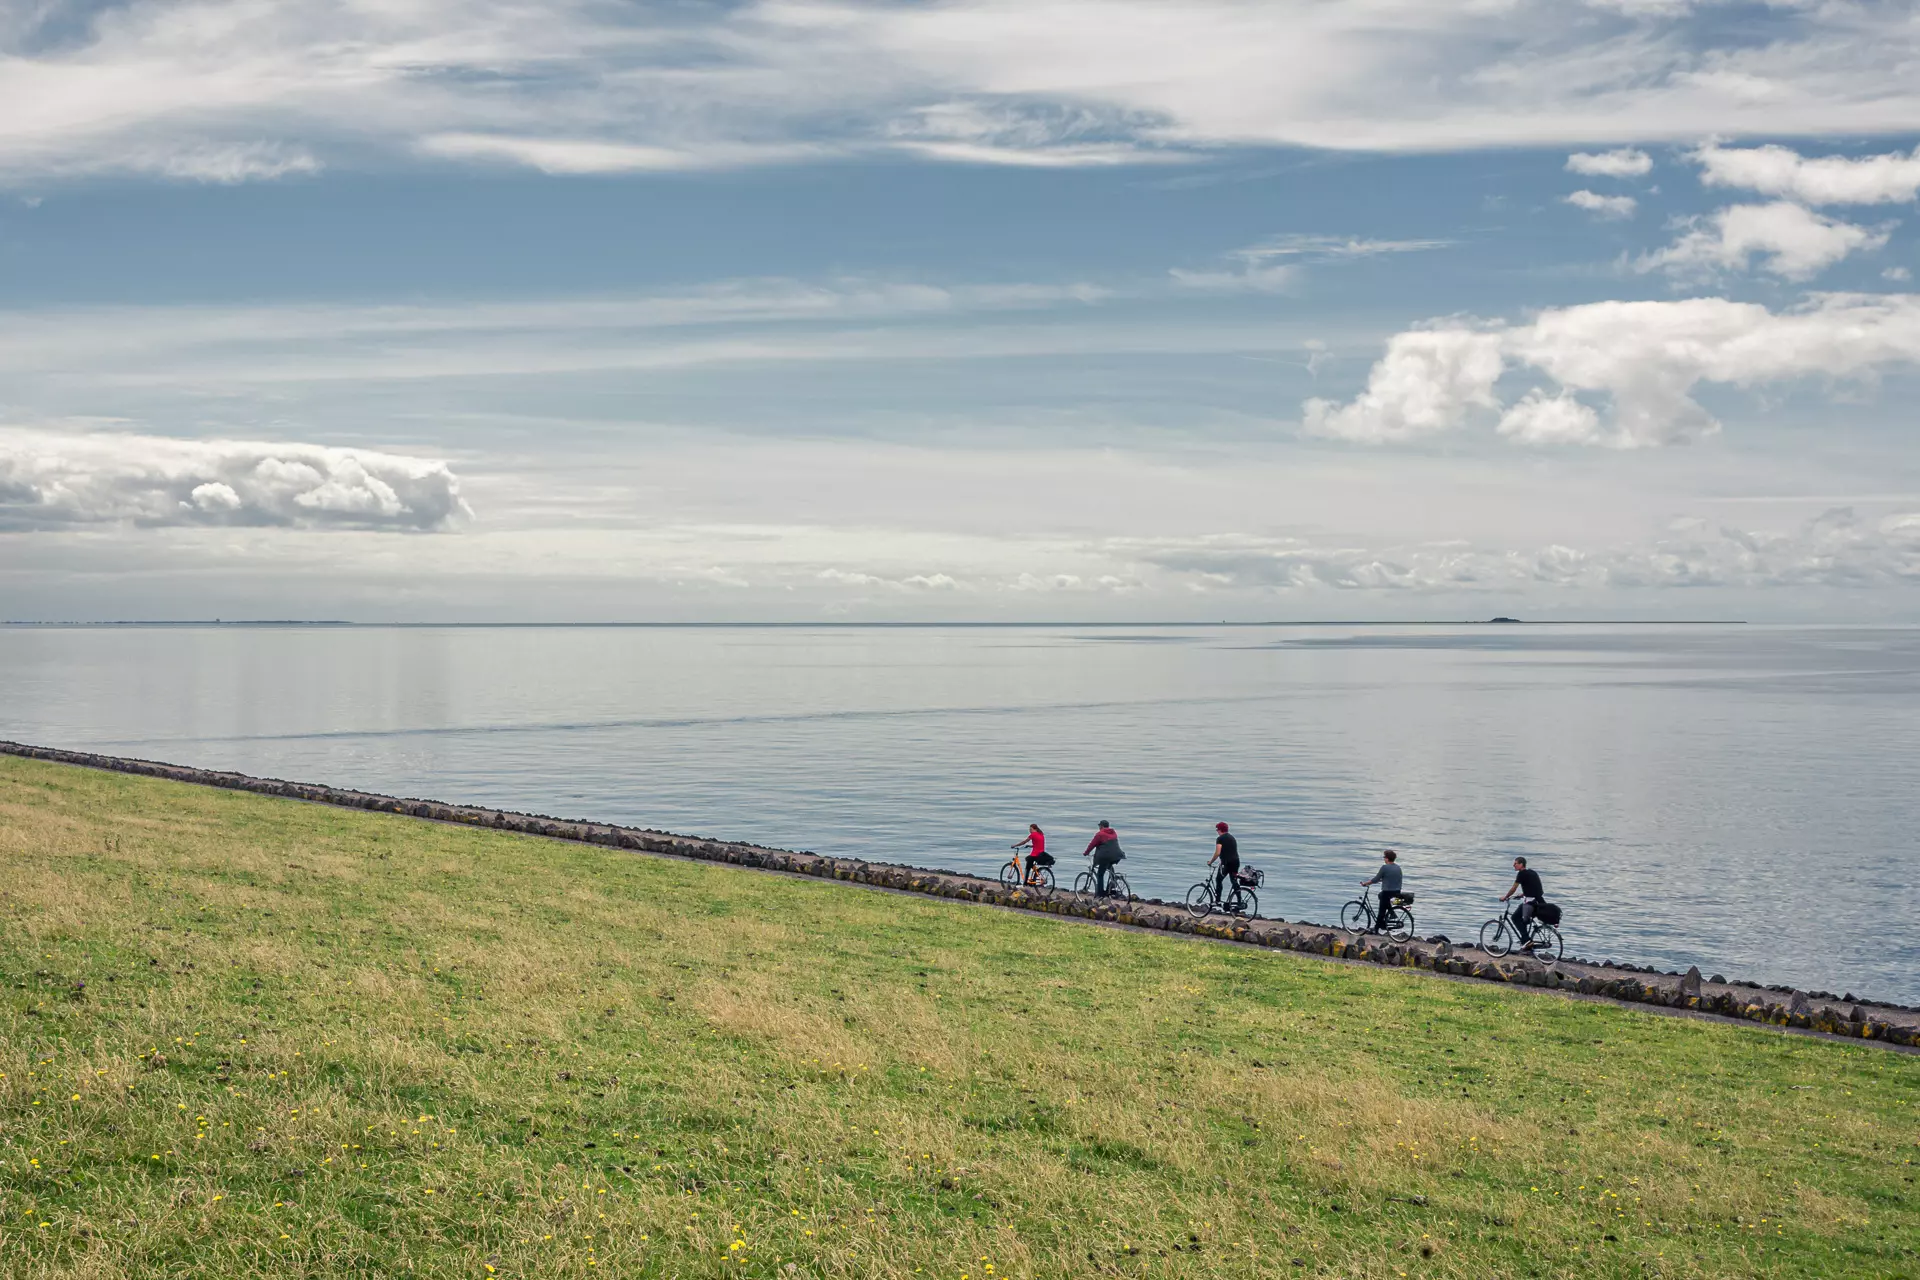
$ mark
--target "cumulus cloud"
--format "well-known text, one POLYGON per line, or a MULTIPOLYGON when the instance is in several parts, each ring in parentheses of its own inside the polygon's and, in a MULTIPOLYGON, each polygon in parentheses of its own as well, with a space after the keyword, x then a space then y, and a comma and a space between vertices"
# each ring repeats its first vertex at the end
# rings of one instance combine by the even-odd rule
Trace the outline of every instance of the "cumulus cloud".
POLYGON ((309 444, 222 440, 181 440, 148 436, 0 428, 0 530, 56 529, 108 524, 144 526, 253 526, 424 531, 451 528, 472 515, 460 494, 459 480, 442 460, 309 444))
POLYGON ((1692 396, 1701 382, 1753 387, 1797 379, 1862 377, 1890 367, 1920 365, 1920 295, 1826 294, 1783 312, 1720 298, 1598 303, 1544 311, 1529 324, 1490 328, 1447 322, 1393 336, 1360 395, 1344 406, 1318 398, 1303 404, 1303 425, 1310 432, 1370 443, 1401 441, 1462 427, 1475 412, 1501 409, 1495 386, 1509 370, 1531 370, 1554 379, 1557 390, 1535 389, 1498 418, 1499 433, 1519 443, 1591 443, 1631 449, 1681 442, 1718 431, 1720 425, 1692 396), (1601 397, 1611 409, 1604 417, 1580 396, 1601 397))
POLYGON ((1635 197, 1621 195, 1609 196, 1582 189, 1563 197, 1565 203, 1603 218, 1620 219, 1630 218, 1638 208, 1635 197))
POLYGON ((1652 167, 1651 157, 1643 150, 1624 148, 1600 153, 1576 153, 1569 156, 1565 164, 1566 171, 1583 175, 1621 178, 1642 176, 1650 172, 1652 167))
POLYGON ((1701 181, 1708 186, 1744 189, 1814 205, 1841 204, 1879 204, 1912 202, 1920 192, 1920 146, 1910 153, 1895 152, 1855 158, 1842 156, 1806 157, 1789 148, 1775 144, 1753 148, 1729 148, 1711 144, 1696 150, 1691 157, 1702 167, 1701 181))
MULTIPOLYGON (((1334 6, 1318 0, 946 0, 905 6, 854 0, 750 0, 734 5, 608 5, 595 0, 423 0, 379 6, 347 0, 127 0, 109 5, 20 4, 0 17, 0 173, 55 174, 132 171, 232 182, 416 154, 573 174, 774 163, 815 155, 909 153, 952 162, 1063 166, 1129 163, 1246 144, 1397 150, 1519 144, 1588 145, 1611 139, 1900 131, 1920 122, 1920 91, 1911 75, 1916 31, 1899 4, 1774 4, 1762 41, 1738 7, 1655 0, 1448 0, 1379 0, 1334 6)), ((1645 153, 1623 150, 1575 155, 1572 171, 1632 177, 1645 153)))
POLYGON ((1303 407, 1305 427, 1311 433, 1373 443, 1404 441, 1443 430, 1462 419, 1470 408, 1496 408, 1494 385, 1503 373, 1502 334, 1457 327, 1440 327, 1397 334, 1389 341, 1386 354, 1373 368, 1366 389, 1351 403, 1342 407, 1322 398, 1309 399, 1303 407))
POLYGON ((1877 250, 1887 243, 1889 231, 1864 227, 1822 215, 1790 201, 1778 201, 1762 205, 1737 205, 1722 209, 1703 220, 1695 220, 1682 236, 1664 250, 1644 256, 1634 264, 1641 271, 1662 270, 1682 276, 1699 276, 1722 270, 1743 270, 1756 263, 1761 269, 1789 280, 1805 280, 1856 252, 1877 250))
POLYGON ((1694 519, 1678 521, 1664 535, 1650 542, 1582 549, 1553 543, 1528 549, 1485 548, 1457 542, 1374 547, 1241 535, 1142 541, 1118 548, 1134 560, 1220 590, 1449 591, 1523 591, 1538 589, 1877 587, 1920 584, 1920 512, 1901 513, 1876 520, 1861 519, 1851 508, 1836 508, 1788 530, 1751 530, 1694 519))

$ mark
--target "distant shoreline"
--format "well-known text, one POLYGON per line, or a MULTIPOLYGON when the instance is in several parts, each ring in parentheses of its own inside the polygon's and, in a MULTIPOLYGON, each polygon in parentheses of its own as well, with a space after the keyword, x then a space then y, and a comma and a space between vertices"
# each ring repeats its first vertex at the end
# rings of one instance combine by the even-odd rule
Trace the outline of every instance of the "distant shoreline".
MULTIPOLYGON (((1630 619, 1598 618, 1533 620, 1511 619, 1176 621, 766 621, 576 621, 572 622, 454 621, 357 622, 348 620, 259 619, 255 620, 4 620, 0 627, 35 628, 281 628, 302 627, 388 629, 894 629, 1220 628, 1482 626, 1554 627, 1585 626, 1751 626, 1746 619, 1630 619)), ((1808 623, 1786 625, 1853 625, 1808 623)))

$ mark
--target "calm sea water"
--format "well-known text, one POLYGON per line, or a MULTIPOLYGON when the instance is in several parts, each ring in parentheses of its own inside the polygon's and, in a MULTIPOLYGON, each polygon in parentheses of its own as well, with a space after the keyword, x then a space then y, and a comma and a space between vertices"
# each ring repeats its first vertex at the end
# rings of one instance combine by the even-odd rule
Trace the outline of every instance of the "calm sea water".
POLYGON ((1920 1002, 1920 894, 1912 864, 1920 814, 1920 630, 1733 627, 1334 627, 935 628, 0 628, 0 736, 40 743, 992 874, 1029 820, 1043 824, 1069 872, 1099 818, 1119 828, 1137 892, 1177 897, 1201 874, 1216 819, 1232 822, 1247 861, 1267 871, 1263 914, 1329 921, 1389 845, 1400 851, 1422 932, 1473 937, 1522 853, 1542 872, 1572 952, 1920 1002))

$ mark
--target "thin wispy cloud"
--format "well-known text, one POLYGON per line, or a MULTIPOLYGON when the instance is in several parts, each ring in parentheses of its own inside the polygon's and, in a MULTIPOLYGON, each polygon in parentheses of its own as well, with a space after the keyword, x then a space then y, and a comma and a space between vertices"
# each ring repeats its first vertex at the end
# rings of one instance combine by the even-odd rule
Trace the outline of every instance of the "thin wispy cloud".
MULTIPOLYGON (((775 0, 704 10, 663 4, 617 7, 567 0, 529 8, 503 0, 432 0, 373 8, 340 0, 261 0, 239 7, 207 0, 135 0, 80 16, 63 9, 30 10, 0 29, 0 172, 41 177, 122 171, 221 182, 280 177, 410 155, 442 162, 511 163, 562 174, 705 169, 899 151, 952 162, 1084 167, 1163 159, 1174 153, 1248 144, 1397 150, 1763 132, 1790 135, 1908 129, 1920 122, 1920 95, 1910 71, 1917 35, 1900 6, 1867 4, 1777 7, 1769 41, 1748 40, 1736 14, 1713 6, 1573 4, 1534 0, 1498 5, 1380 0, 1341 6, 1286 0, 1255 7, 1228 0, 953 0, 914 6, 775 0)), ((1574 172, 1636 173, 1644 154, 1629 148, 1576 155, 1574 172)))

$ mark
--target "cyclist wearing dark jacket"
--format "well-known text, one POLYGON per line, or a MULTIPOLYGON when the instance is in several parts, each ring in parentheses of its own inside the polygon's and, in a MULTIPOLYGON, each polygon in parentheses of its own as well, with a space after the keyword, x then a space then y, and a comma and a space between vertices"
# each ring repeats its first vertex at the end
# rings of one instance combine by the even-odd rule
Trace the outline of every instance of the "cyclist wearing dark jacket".
POLYGON ((1398 864, 1396 850, 1385 850, 1382 855, 1383 862, 1376 875, 1362 884, 1363 888, 1375 884, 1379 884, 1379 905, 1376 915, 1376 927, 1384 931, 1389 917, 1394 907, 1402 896, 1403 870, 1398 864))
POLYGON ((1092 855, 1096 894, 1104 896, 1108 890, 1112 869, 1125 855, 1118 842, 1117 834, 1106 820, 1101 820, 1098 829, 1084 851, 1083 856, 1092 855))
POLYGON ((1531 946, 1532 923, 1540 903, 1544 897, 1542 881, 1538 873, 1528 868, 1527 861, 1524 857, 1517 857, 1513 864, 1516 874, 1514 883, 1499 900, 1505 903, 1517 893, 1523 900, 1513 913, 1513 918, 1520 932, 1523 946, 1531 946))
POLYGON ((1232 893, 1232 882, 1239 869, 1240 863, 1236 837, 1231 834, 1227 822, 1216 822, 1216 843, 1214 852, 1209 861, 1209 866, 1216 867, 1213 883, 1214 896, 1218 902, 1226 903, 1232 893))

